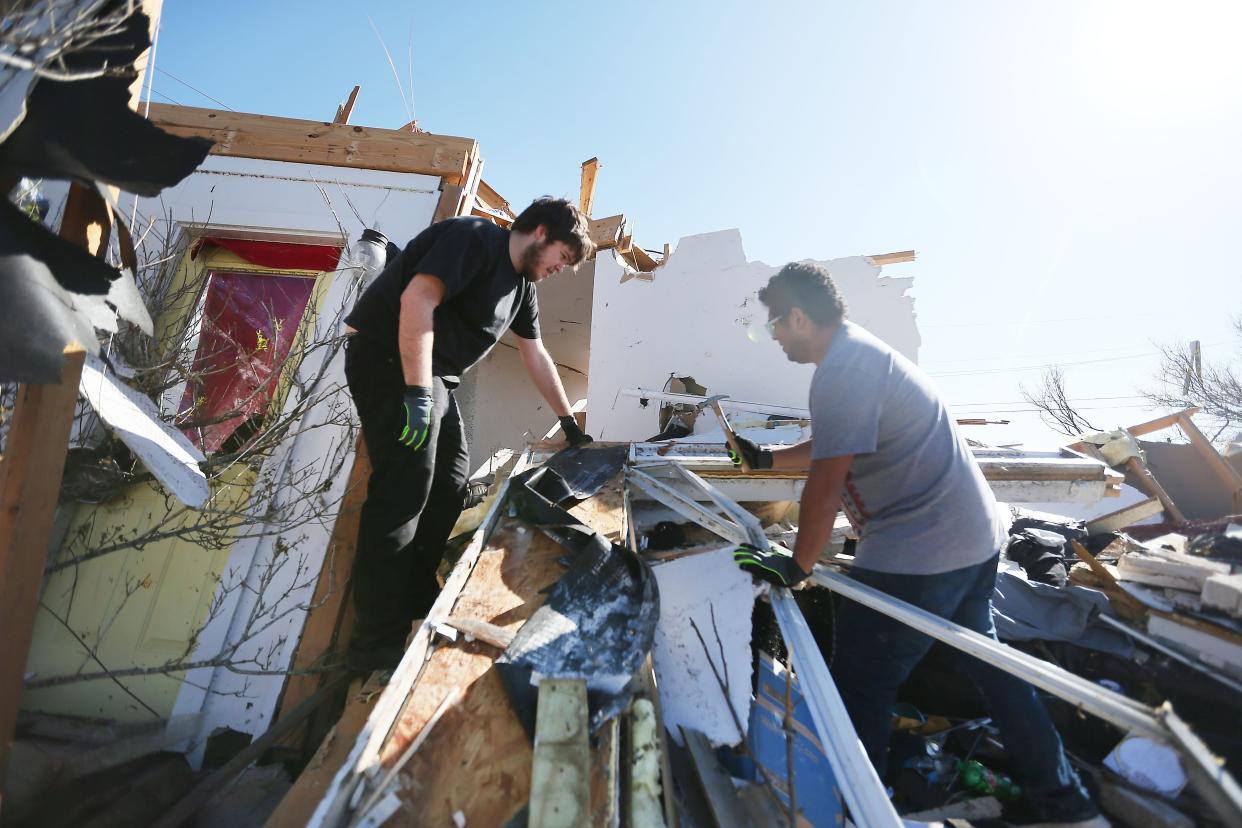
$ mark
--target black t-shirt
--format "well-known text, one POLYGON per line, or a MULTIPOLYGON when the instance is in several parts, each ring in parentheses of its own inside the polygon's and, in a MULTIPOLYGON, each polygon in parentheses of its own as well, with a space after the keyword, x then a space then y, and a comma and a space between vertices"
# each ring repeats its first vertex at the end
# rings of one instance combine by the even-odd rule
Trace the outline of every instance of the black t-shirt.
POLYGON ((345 321, 369 342, 397 357, 400 296, 416 273, 436 276, 445 286, 444 297, 434 314, 433 374, 443 377, 458 377, 484 357, 508 329, 526 340, 539 338, 538 307, 535 285, 521 276, 513 267, 508 251, 509 231, 479 217, 460 217, 433 224, 408 243, 364 292, 345 321))

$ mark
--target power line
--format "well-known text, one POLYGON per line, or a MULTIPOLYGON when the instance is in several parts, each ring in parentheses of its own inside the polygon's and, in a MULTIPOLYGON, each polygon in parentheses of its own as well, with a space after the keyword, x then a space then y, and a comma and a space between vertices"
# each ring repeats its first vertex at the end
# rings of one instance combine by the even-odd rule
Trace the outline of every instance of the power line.
POLYGON ((969 371, 929 373, 931 377, 956 377, 1003 373, 1013 373, 1034 370, 1044 370, 1057 367, 1088 364, 1095 364, 1145 358, 1160 355, 1159 350, 1124 356, 1091 360, 1049 363, 1024 366, 1017 366, 969 371))
POLYGON ((1139 343, 1133 345, 1065 352, 1039 353, 985 356, 954 359, 921 361, 920 366, 956 363, 965 363, 989 360, 1018 359, 1043 359, 1061 356, 1072 356, 1086 354, 1104 353, 1130 350, 1139 343))
MULTIPOLYGON (((1155 403, 1141 404, 1130 404, 1107 406, 1074 407, 1076 411, 1107 411, 1123 409, 1149 409, 1158 407, 1155 403)), ((989 414, 1034 413, 1044 412, 1044 409, 1032 407, 1012 409, 983 409, 964 412, 975 416, 989 414)), ((954 410, 955 406, 949 405, 950 410, 954 410)))
POLYGON ((180 106, 185 105, 169 96, 152 87, 150 91, 173 104, 180 106))
POLYGON ((202 96, 208 99, 230 111, 236 111, 221 101, 196 88, 187 82, 174 75, 161 67, 157 66, 156 71, 165 75, 202 96))
MULTIPOLYGON (((1067 402, 1080 402, 1147 399, 1142 395, 1125 395, 1122 396, 1084 397, 1069 398, 1067 402)), ((964 403, 949 404, 952 408, 980 406, 1003 405, 1014 405, 1027 404, 1029 400, 1021 400, 999 401, 964 403)))
MULTIPOLYGON (((1040 319, 1022 320, 1021 324, 1025 325, 1096 321, 1108 319, 1127 319, 1157 316, 1169 316, 1167 312, 1158 311, 1149 313, 1133 313, 1040 319)), ((1018 320, 1012 318, 1004 321, 969 323, 936 323, 920 324, 919 328, 966 328, 989 327, 1013 327, 1018 320)), ((1189 315, 1192 311, 1187 311, 1182 315, 1189 315)))

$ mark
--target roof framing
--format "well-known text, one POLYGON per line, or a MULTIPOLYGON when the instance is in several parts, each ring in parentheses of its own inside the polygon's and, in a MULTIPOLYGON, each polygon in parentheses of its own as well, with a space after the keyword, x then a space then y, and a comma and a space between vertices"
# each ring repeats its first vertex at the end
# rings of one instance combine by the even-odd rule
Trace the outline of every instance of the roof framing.
POLYGON ((216 142, 211 154, 438 176, 451 185, 462 185, 479 156, 478 143, 473 139, 397 130, 164 104, 151 104, 150 121, 174 135, 206 137, 216 142))

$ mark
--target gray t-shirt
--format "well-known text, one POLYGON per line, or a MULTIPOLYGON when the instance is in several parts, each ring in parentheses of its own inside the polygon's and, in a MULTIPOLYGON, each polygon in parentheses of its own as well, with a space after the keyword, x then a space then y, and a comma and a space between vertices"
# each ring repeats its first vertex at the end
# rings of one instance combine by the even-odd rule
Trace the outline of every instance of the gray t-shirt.
POLYGON ((812 457, 817 460, 853 454, 854 458, 842 497, 842 507, 860 535, 855 565, 866 569, 905 574, 935 574, 978 564, 997 554, 1006 536, 992 492, 934 385, 918 367, 861 327, 847 321, 839 328, 812 379, 809 404, 812 422, 812 457))

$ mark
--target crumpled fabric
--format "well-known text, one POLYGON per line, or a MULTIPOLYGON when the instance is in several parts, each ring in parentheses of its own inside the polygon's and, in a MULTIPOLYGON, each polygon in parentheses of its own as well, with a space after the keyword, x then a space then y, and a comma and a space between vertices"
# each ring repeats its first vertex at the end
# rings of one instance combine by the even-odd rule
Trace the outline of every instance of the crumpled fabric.
POLYGON ((1057 587, 1030 581, 1013 572, 1000 570, 993 595, 993 618, 999 638, 1012 641, 1041 640, 1062 641, 1128 658, 1133 654, 1134 646, 1128 637, 1116 630, 1092 623, 1096 616, 1108 610, 1110 600, 1100 591, 1075 585, 1057 587))

